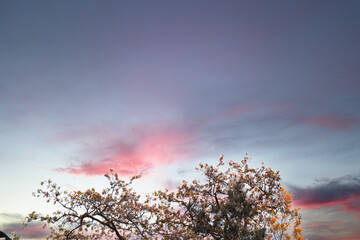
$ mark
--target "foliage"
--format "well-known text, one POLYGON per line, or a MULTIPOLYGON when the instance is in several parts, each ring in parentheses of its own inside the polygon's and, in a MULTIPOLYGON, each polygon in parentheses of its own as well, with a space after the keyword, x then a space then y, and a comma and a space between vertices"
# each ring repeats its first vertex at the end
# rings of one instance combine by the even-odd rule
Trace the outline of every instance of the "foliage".
POLYGON ((16 232, 12 232, 12 240, 20 240, 21 236, 21 235, 16 232))
POLYGON ((180 240, 193 239, 237 240, 284 239, 303 239, 299 209, 291 208, 292 196, 281 186, 279 172, 275 172, 262 164, 261 168, 250 168, 248 164, 249 160, 246 155, 243 160, 239 162, 230 161, 226 170, 222 156, 217 165, 201 164, 196 168, 202 175, 202 180, 194 180, 190 183, 183 181, 175 193, 168 190, 154 192, 152 196, 147 196, 144 201, 140 201, 140 197, 131 187, 132 182, 141 176, 135 176, 127 182, 120 180, 116 173, 106 174, 110 187, 106 188, 100 192, 91 189, 84 191, 61 191, 59 187, 50 180, 41 183, 46 189, 39 189, 35 195, 44 197, 49 202, 60 205, 62 209, 55 212, 51 215, 44 215, 34 212, 27 217, 26 223, 39 220, 45 224, 51 230, 48 239, 117 239, 121 240, 130 239, 176 239, 180 240))
POLYGON ((258 169, 249 168, 248 163, 249 159, 247 156, 240 162, 229 161, 227 170, 220 170, 225 164, 222 156, 217 166, 202 164, 196 169, 204 175, 204 181, 194 180, 190 183, 184 181, 178 188, 177 192, 159 191, 155 193, 165 207, 162 213, 162 224, 168 227, 170 233, 175 229, 182 229, 190 235, 189 240, 194 236, 199 236, 203 239, 276 239, 302 239, 301 218, 298 209, 291 209, 292 196, 281 186, 279 172, 275 172, 269 168, 265 168, 264 164, 258 169))
POLYGON ((61 190, 59 186, 50 180, 41 183, 41 185, 46 184, 47 190, 39 189, 35 195, 38 197, 42 196, 49 202, 60 205, 62 209, 55 212, 51 215, 44 215, 34 212, 28 215, 26 222, 28 223, 37 220, 39 220, 49 227, 50 231, 49 239, 94 239, 111 238, 115 237, 120 240, 131 239, 136 237, 136 239, 149 239, 153 236, 150 221, 154 211, 154 207, 149 205, 148 199, 140 203, 140 196, 130 187, 133 181, 141 176, 135 176, 128 182, 119 179, 118 174, 104 175, 109 181, 110 187, 98 192, 93 189, 89 189, 84 192, 80 191, 76 191, 70 192, 61 190))

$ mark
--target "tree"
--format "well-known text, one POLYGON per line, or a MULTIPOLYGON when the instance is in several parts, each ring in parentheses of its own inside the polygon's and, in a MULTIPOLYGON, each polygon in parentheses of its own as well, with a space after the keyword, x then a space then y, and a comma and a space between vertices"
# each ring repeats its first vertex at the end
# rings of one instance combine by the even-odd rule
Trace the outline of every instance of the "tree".
POLYGON ((95 189, 89 189, 84 192, 80 191, 69 192, 60 190, 62 189, 50 180, 41 183, 41 185, 46 185, 46 190, 40 189, 34 195, 38 197, 42 196, 49 202, 60 205, 62 209, 55 212, 51 215, 45 215, 34 212, 28 215, 25 224, 38 220, 45 223, 44 227, 49 227, 50 231, 49 239, 90 239, 115 238, 120 240, 131 239, 151 239, 154 233, 150 221, 153 217, 154 207, 150 205, 148 199, 143 202, 140 201, 140 196, 131 187, 132 182, 141 176, 134 176, 127 182, 120 180, 117 173, 112 173, 104 175, 109 181, 110 187, 106 188, 100 192, 95 191, 95 189))
POLYGON ((106 174, 110 187, 106 188, 100 192, 91 189, 84 191, 61 191, 59 187, 50 180, 41 183, 46 189, 39 189, 35 195, 44 197, 49 202, 60 205, 62 209, 55 212, 51 215, 44 215, 34 212, 27 217, 26 223, 38 220, 44 222, 45 226, 50 228, 48 239, 116 239, 120 240, 131 239, 164 239, 168 240, 207 239, 221 240, 302 239, 301 218, 299 210, 291 208, 292 197, 281 185, 279 173, 267 168, 262 164, 261 168, 250 168, 248 164, 249 159, 246 155, 241 162, 230 161, 226 170, 222 156, 217 165, 201 164, 196 169, 202 174, 203 180, 194 180, 190 183, 183 181, 175 193, 168 190, 158 191, 140 201, 140 197, 131 187, 132 182, 141 176, 135 176, 127 182, 120 180, 116 173, 106 174))
POLYGON ((298 209, 291 209, 292 196, 281 186, 279 172, 275 172, 262 164, 261 168, 250 168, 248 164, 249 159, 246 155, 241 162, 229 161, 227 169, 221 170, 225 164, 222 155, 217 166, 202 164, 196 169, 202 173, 204 181, 194 180, 190 183, 183 181, 182 185, 178 187, 177 192, 159 191, 155 193, 164 206, 161 223, 163 224, 162 229, 169 229, 168 234, 181 230, 189 235, 186 239, 193 239, 194 236, 198 236, 202 239, 230 240, 247 239, 302 239, 301 218, 298 209))

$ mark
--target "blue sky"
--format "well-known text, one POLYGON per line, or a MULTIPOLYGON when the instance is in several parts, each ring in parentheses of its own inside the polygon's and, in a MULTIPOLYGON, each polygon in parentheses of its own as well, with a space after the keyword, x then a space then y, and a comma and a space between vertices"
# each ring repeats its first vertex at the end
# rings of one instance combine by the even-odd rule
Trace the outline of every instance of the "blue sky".
MULTIPOLYGON (((140 171, 146 172, 147 189, 174 185, 182 179, 194 177, 193 168, 200 162, 215 162, 223 152, 226 159, 240 160, 246 151, 252 156, 254 165, 264 162, 273 169, 279 169, 284 183, 295 195, 295 202, 303 207, 305 234, 311 239, 359 239, 360 153, 360 1, 115 1, 0 1, 0 171, 0 230, 8 233, 16 228, 26 214, 34 210, 51 208, 31 196, 41 180, 49 178, 72 189, 94 186, 103 187, 103 175, 111 166, 125 177, 140 171)), ((24 236, 42 240, 42 231, 34 231, 24 236)))

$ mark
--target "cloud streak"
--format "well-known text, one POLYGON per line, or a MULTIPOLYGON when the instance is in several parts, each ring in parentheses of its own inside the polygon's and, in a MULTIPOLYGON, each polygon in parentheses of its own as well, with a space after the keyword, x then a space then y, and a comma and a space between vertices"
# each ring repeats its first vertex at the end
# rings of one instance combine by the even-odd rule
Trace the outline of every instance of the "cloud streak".
POLYGON ((310 224, 305 225, 302 227, 307 228, 326 228, 342 225, 344 224, 344 221, 340 221, 336 222, 329 223, 319 222, 314 222, 310 224))
POLYGON ((336 130, 345 130, 350 128, 356 125, 358 121, 354 119, 347 118, 342 116, 334 115, 317 115, 319 116, 314 116, 303 119, 303 123, 311 125, 313 125, 336 130))
POLYGON ((324 179, 319 181, 316 185, 309 187, 305 188, 295 187, 290 187, 295 196, 295 205, 302 207, 306 209, 314 209, 324 207, 333 207, 342 206, 338 211, 346 211, 360 213, 360 176, 354 176, 349 175, 341 177, 332 179, 324 179))

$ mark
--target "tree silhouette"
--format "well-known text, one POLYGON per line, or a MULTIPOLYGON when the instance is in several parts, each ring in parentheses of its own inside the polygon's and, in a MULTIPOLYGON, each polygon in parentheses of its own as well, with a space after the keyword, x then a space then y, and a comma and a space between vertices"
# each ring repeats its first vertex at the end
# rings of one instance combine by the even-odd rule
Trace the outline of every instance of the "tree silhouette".
POLYGON ((0 231, 0 239, 3 238, 6 240, 11 240, 4 232, 0 231))

